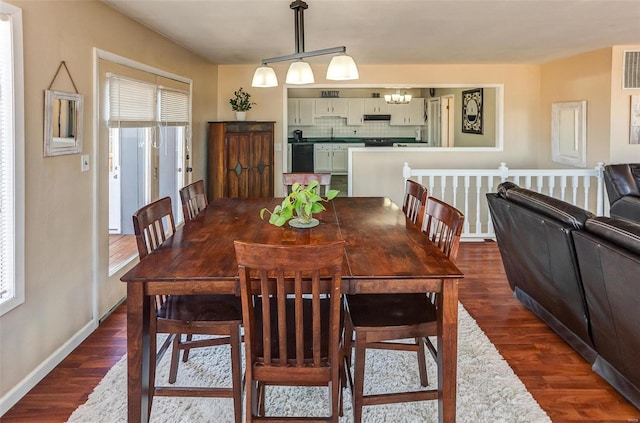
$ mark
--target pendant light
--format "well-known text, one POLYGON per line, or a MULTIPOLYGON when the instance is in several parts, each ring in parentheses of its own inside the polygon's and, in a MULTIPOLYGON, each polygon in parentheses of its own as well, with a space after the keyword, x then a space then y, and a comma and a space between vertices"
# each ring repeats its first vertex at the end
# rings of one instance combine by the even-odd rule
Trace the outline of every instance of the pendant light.
POLYGON ((396 90, 396 93, 392 94, 385 94, 384 96, 386 103, 391 104, 407 104, 411 102, 412 96, 411 94, 400 94, 400 90, 396 90))
POLYGON ((295 30, 295 54, 270 58, 262 60, 262 65, 256 69, 252 82, 252 87, 275 87, 278 83, 274 70, 267 65, 271 63, 295 60, 290 66, 286 78, 286 84, 309 84, 315 82, 311 66, 303 60, 305 58, 331 54, 340 54, 332 59, 327 70, 326 78, 330 80, 351 80, 359 78, 358 70, 355 62, 351 56, 346 55, 346 46, 337 47, 305 52, 304 47, 304 9, 308 8, 307 3, 301 0, 294 0, 289 7, 294 10, 295 16, 294 20, 295 30))

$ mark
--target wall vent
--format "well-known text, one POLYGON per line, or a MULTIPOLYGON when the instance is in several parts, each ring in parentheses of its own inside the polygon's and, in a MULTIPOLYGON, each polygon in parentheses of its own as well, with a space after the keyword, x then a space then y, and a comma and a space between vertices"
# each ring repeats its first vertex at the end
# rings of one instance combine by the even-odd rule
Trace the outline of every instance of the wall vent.
POLYGON ((640 51, 625 51, 624 56, 624 62, 623 89, 640 89, 640 51))

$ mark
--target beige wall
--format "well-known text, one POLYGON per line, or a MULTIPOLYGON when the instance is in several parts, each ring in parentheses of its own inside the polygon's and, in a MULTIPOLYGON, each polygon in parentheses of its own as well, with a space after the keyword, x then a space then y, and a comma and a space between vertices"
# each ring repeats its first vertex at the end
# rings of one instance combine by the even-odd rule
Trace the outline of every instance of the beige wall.
POLYGON ((640 163, 640 144, 633 145, 629 144, 630 128, 630 109, 631 95, 640 95, 640 89, 622 89, 623 61, 623 55, 625 50, 629 50, 636 51, 640 50, 640 45, 630 45, 626 46, 616 46, 611 49, 612 55, 611 60, 612 64, 611 69, 611 86, 610 84, 611 98, 610 133, 610 152, 609 163, 640 163))
MULTIPOLYGON (((23 10, 25 88, 26 225, 26 283, 25 302, 0 318, 0 399, 5 400, 8 392, 25 381, 27 377, 84 328, 114 305, 126 293, 118 275, 108 278, 106 143, 95 151, 93 135, 93 47, 99 48, 189 78, 193 79, 193 134, 195 178, 203 177, 205 122, 217 114, 216 96, 217 67, 211 64, 135 22, 97 0, 79 2, 57 1, 9 1, 23 10), (43 90, 47 89, 61 60, 66 62, 77 87, 85 98, 83 154, 91 155, 91 170, 81 174, 79 154, 43 158, 43 90), (95 276, 99 290, 99 316, 93 316, 92 288, 95 276), (97 241, 93 239, 93 212, 96 205, 101 208, 98 217, 97 241), (95 271, 93 261, 96 241, 98 245, 98 262, 95 271), (94 175, 98 175, 98 190, 94 184, 94 175)), ((61 73, 52 88, 69 92, 73 89, 66 75, 61 73)))
POLYGON ((567 167, 551 161, 551 104, 558 102, 587 101, 587 168, 593 168, 598 161, 609 162, 610 156, 609 144, 610 132, 611 78, 611 49, 607 48, 548 63, 541 66, 541 100, 540 104, 541 124, 541 136, 539 147, 540 167, 567 167))

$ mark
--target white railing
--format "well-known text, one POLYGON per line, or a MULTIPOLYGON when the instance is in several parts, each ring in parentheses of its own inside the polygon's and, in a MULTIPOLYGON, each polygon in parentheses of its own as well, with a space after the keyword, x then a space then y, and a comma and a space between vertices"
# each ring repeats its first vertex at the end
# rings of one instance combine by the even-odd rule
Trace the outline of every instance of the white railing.
POLYGON ((407 162, 403 164, 403 179, 414 179, 427 187, 429 195, 447 202, 462 211, 466 217, 462 235, 463 239, 470 240, 475 238, 482 239, 495 237, 486 200, 486 193, 496 192, 498 186, 501 182, 510 181, 522 187, 557 198, 588 210, 599 216, 604 214, 603 162, 599 162, 595 169, 510 169, 503 163, 496 169, 412 169, 407 162))

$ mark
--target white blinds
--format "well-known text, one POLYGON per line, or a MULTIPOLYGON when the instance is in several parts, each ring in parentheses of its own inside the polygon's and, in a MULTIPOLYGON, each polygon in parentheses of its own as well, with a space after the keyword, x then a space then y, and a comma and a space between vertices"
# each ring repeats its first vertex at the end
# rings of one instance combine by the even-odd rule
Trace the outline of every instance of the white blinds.
POLYGON ((14 202, 14 137, 13 116, 12 55, 12 38, 10 17, 0 13, 0 303, 14 297, 15 265, 15 236, 14 231, 15 225, 14 202))
POLYGON ((161 124, 165 126, 170 125, 189 125, 189 111, 190 97, 188 92, 164 87, 149 83, 110 74, 108 78, 108 110, 107 123, 109 127, 151 127, 161 124))

